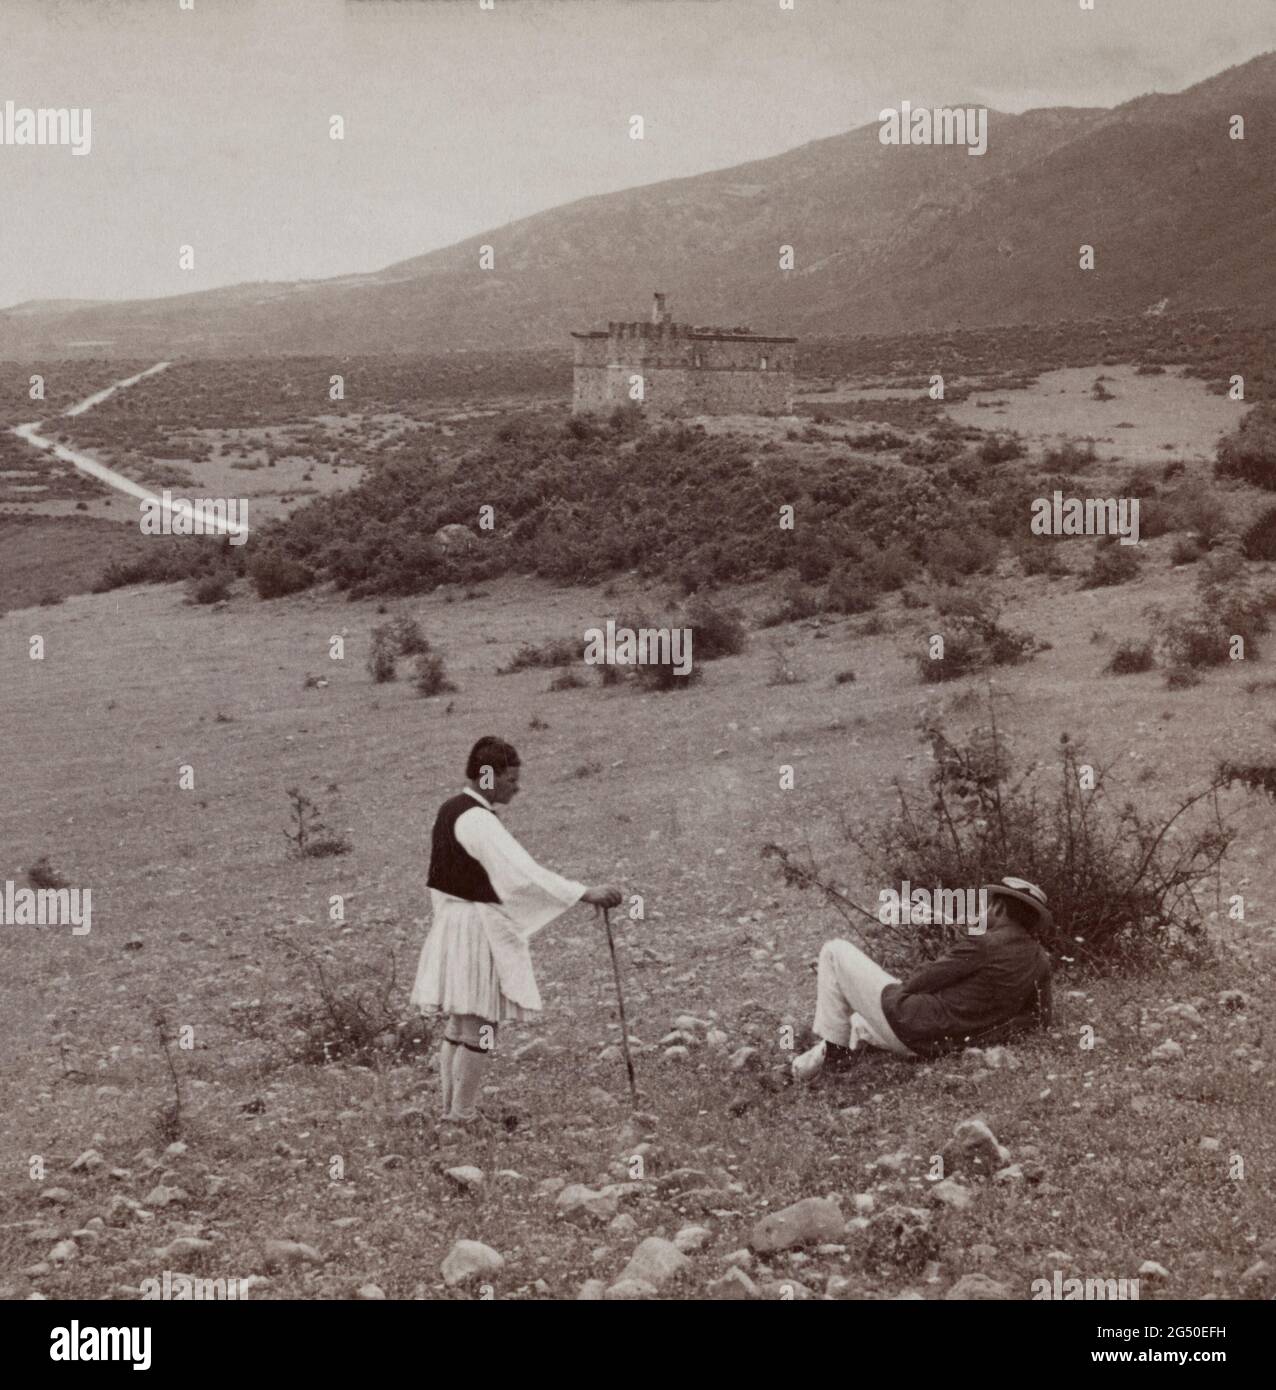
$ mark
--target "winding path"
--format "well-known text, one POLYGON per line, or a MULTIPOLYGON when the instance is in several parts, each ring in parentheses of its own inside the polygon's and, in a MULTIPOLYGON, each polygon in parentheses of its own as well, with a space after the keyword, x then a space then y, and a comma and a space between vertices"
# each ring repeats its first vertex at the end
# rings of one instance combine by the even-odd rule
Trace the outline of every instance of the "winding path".
MULTIPOLYGON (((164 513, 181 515, 194 522, 198 533, 248 534, 248 525, 230 521, 200 505, 197 498, 194 504, 183 499, 163 497, 85 454, 38 433, 42 421, 37 421, 12 427, 12 432, 31 446, 73 466, 78 470, 133 498, 151 502, 164 513)), ((78 416, 102 402, 113 394, 169 367, 170 362, 159 362, 144 371, 115 383, 87 397, 64 412, 64 417, 78 416)))

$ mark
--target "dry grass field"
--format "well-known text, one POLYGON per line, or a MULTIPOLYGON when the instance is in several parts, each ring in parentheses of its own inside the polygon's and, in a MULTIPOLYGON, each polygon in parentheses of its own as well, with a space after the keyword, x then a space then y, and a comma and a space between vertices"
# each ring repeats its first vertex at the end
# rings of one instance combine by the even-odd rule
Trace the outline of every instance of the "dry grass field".
MULTIPOLYGON (((1276 965, 1276 807, 1236 790, 1221 805, 1237 832, 1208 914, 1209 959, 1105 976, 1063 968, 1052 1032, 1006 1049, 915 1064, 872 1056, 850 1076, 803 1092, 782 1083, 792 1034, 810 1022, 817 949, 843 926, 816 898, 782 886, 762 845, 809 846, 861 903, 880 890, 841 830, 891 813, 897 781, 921 791, 931 770, 918 717, 938 713, 955 734, 981 723, 990 687, 1017 766, 1054 776, 1065 732, 1143 809, 1165 811, 1223 761, 1268 762, 1276 728, 1276 662, 1266 653, 1209 670, 1197 686, 1167 690, 1162 673, 1103 674, 1116 642, 1146 635, 1146 605, 1187 610, 1195 567, 1171 565, 1169 535, 1150 541, 1137 582, 1083 591, 1074 577, 1024 576, 1009 559, 977 583, 1002 604, 1002 621, 1050 644, 1028 663, 933 687, 920 682, 916 660, 938 616, 889 594, 869 617, 828 614, 762 627, 777 584, 734 586, 714 598, 742 608, 751 631, 745 652, 709 663, 699 684, 665 695, 622 684, 553 691, 543 668, 497 675, 522 644, 571 639, 618 610, 668 611, 671 595, 630 575, 603 587, 558 587, 514 576, 379 604, 315 590, 264 604, 241 579, 226 602, 192 607, 178 584, 85 593, 84 568, 62 579, 63 602, 33 608, 42 586, 13 582, 0 623, 5 789, 0 815, 5 877, 19 881, 40 858, 93 896, 93 930, 4 927, 0 1001, 6 1047, 0 1069, 0 1294, 129 1298, 166 1270, 251 1282, 250 1297, 485 1297, 474 1283, 447 1286, 440 1265, 457 1239, 484 1241, 505 1258, 486 1290, 501 1298, 602 1296, 645 1236, 677 1237, 689 1260, 662 1288, 663 1297, 737 1296, 742 1268, 760 1296, 873 1298, 971 1293, 1026 1299, 1037 1277, 1139 1277, 1145 1298, 1263 1297, 1276 1289, 1274 1066, 1268 1011, 1276 965), (523 754, 523 790, 504 818, 542 862, 590 882, 616 881, 644 900, 643 920, 616 917, 643 1110, 630 1118, 606 938, 589 909, 577 908, 535 939, 544 1018, 504 1034, 492 1072, 491 1132, 440 1142, 433 1051, 405 1004, 427 920, 428 829, 478 735, 508 736, 523 754), (376 685, 365 668, 372 627, 411 615, 445 658, 456 692, 423 700, 408 677, 376 685), (937 1196, 934 1161, 962 1120, 983 1117, 1019 1166, 998 1182, 971 1177, 965 1206, 937 1196), (817 1244, 770 1253, 748 1249, 758 1220, 800 1198, 833 1195, 847 1224, 817 1244), (322 1061, 326 989, 386 1012, 369 1050, 322 1061), (350 853, 306 860, 288 854, 289 787, 310 795, 350 853), (558 1194, 573 1182, 608 1191, 567 1212, 558 1194), (1245 921, 1227 919, 1230 895, 1244 895, 1245 921), (1153 1058, 1168 1039, 1183 1055, 1153 1058)), ((1147 388, 1208 400, 1215 431, 1191 403, 1148 420, 1156 397, 1070 409, 1071 435, 1101 440, 1088 491, 1169 445, 1200 476, 1230 404, 1175 376, 1147 388)), ((974 423, 1050 439, 1053 382, 1008 397, 1006 421, 967 401, 974 423)), ((1112 369, 1115 392, 1147 386, 1112 369)), ((75 553, 99 544, 85 522, 75 553)))

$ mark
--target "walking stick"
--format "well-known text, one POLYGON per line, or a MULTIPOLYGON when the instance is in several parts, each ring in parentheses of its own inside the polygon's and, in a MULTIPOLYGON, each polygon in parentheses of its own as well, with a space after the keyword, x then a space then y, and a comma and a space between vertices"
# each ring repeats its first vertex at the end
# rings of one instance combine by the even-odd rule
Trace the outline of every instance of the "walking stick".
POLYGON ((613 934, 611 929, 609 908, 601 908, 605 926, 615 980, 621 1029, 621 1044, 627 1072, 632 1107, 637 1110, 638 1102, 634 1068, 629 1048, 628 1033, 621 980, 613 934))

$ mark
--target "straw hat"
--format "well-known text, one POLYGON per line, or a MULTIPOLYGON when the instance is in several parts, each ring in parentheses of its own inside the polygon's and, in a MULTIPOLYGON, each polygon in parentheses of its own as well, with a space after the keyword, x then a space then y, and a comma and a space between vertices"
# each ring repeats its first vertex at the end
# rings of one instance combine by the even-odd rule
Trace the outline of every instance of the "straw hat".
POLYGON ((989 896, 998 895, 1014 898, 1032 908, 1037 916, 1039 929, 1047 930, 1053 926, 1053 916, 1048 907, 1046 893, 1039 887, 1026 880, 1008 875, 998 883, 985 885, 985 890, 989 896))

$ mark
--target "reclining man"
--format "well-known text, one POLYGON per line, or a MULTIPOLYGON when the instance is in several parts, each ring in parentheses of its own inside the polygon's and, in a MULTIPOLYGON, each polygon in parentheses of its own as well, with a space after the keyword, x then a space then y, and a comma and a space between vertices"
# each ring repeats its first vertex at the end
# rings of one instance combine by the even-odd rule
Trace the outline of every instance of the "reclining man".
POLYGON ((1050 1024, 1052 1009, 1050 959, 1036 938, 1054 922, 1043 890, 1025 880, 1009 877, 987 887, 986 931, 971 933, 945 955, 917 970, 902 983, 847 940, 833 940, 823 946, 818 963, 817 1003, 813 1027, 819 1041, 792 1061, 794 1079, 810 1083, 823 1071, 844 1069, 864 1043, 906 1057, 930 1057, 955 1046, 997 1043, 1050 1024))

